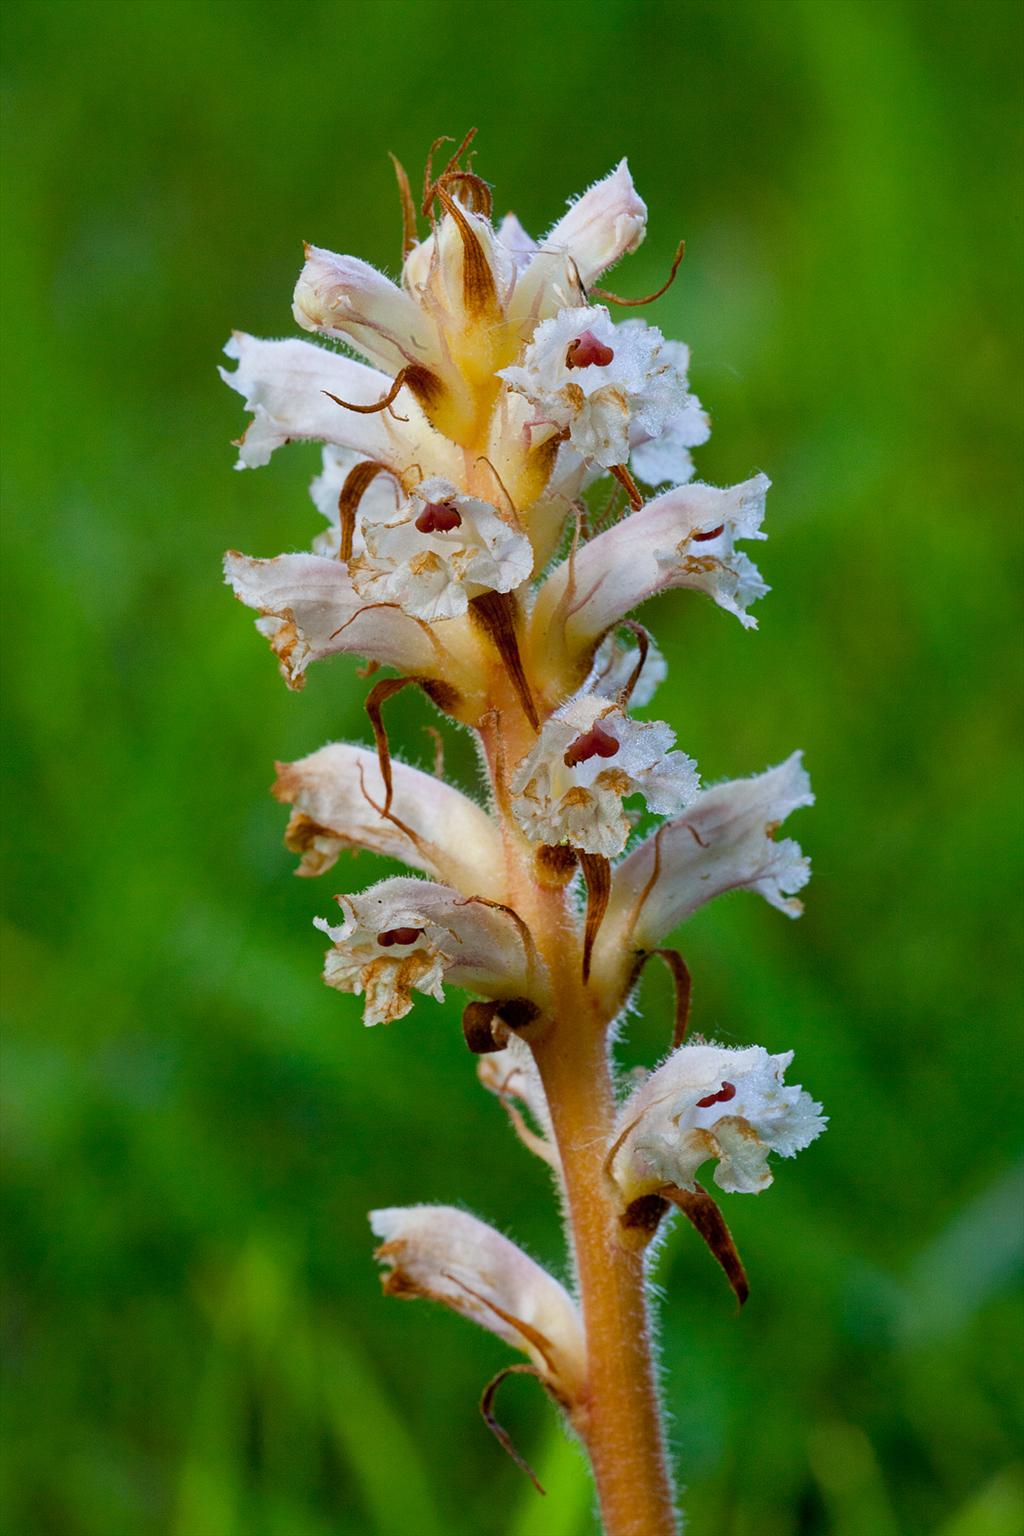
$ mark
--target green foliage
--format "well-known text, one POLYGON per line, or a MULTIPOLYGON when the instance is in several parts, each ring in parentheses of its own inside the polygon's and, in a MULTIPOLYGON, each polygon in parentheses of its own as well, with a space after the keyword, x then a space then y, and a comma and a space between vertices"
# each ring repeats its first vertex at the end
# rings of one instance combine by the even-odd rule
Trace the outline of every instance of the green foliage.
MULTIPOLYGON (((446 1315, 379 1297, 364 1212, 374 1203, 464 1201, 557 1267, 562 1240, 545 1182, 475 1083, 452 1005, 365 1033, 355 1005, 322 987, 312 916, 378 870, 368 856, 316 884, 292 880, 269 766, 341 735, 368 736, 354 664, 339 659, 289 696, 246 615, 218 584, 224 546, 262 555, 306 545, 319 520, 304 494, 317 454, 295 448, 255 475, 230 469, 243 413, 213 371, 230 326, 285 336, 303 236, 396 269, 401 228, 386 150, 416 167, 434 135, 480 125, 480 167, 533 231, 625 152, 652 211, 651 236, 614 285, 641 294, 659 283, 681 234, 689 248, 678 283, 648 316, 694 346, 694 384, 715 418, 701 474, 728 484, 763 467, 774 476, 759 635, 685 593, 649 614, 673 667, 657 706, 710 779, 755 771, 803 744, 820 801, 796 829, 817 866, 800 925, 740 896, 701 913, 685 935, 701 1031, 797 1052, 797 1076, 827 1103, 831 1130, 761 1198, 727 1203, 754 1292, 742 1318, 691 1232, 674 1229, 661 1256, 661 1353, 692 1530, 711 1536, 1008 1536, 1022 1529, 1013 1286, 1022 1248, 1014 1105, 1018 811, 1015 764, 1019 287, 1019 6, 1007 0, 647 0, 503 5, 454 0, 11 0, 6 9, 6 746, 6 1455, 0 1526, 14 1536, 582 1536, 593 1522, 583 1463, 527 1380, 507 1384, 504 1417, 551 1490, 540 1502, 476 1418, 479 1388, 504 1359, 496 1342, 446 1315)), ((653 1059, 666 1045, 668 993, 652 973, 624 1060, 653 1059)), ((402 698, 394 707, 398 749, 429 762, 424 710, 402 698)), ((474 775, 468 743, 448 732, 453 771, 474 775)))

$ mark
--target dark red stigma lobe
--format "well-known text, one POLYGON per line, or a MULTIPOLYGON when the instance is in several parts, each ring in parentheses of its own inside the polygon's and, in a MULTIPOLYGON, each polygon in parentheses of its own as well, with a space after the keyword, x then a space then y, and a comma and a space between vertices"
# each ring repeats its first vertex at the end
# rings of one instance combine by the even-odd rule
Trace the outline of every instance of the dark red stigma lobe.
POLYGON ((711 530, 703 532, 695 533, 691 536, 695 542, 710 541, 720 536, 724 530, 724 523, 711 530))
POLYGON ((697 1107, 706 1108, 716 1104, 728 1102, 734 1098, 737 1090, 733 1084, 727 1081, 723 1081, 721 1088, 718 1092, 707 1096, 697 1101, 697 1107))
POLYGON ((382 947, 391 947, 395 945, 406 945, 414 943, 425 931, 421 928, 409 927, 400 927, 377 934, 377 943, 382 947))
POLYGON ((457 509, 448 503, 427 503, 415 522, 415 526, 421 533, 447 532, 461 526, 462 518, 457 509))
POLYGON ((603 344, 592 331, 587 330, 569 344, 566 355, 566 367, 571 368, 579 368, 591 366, 606 366, 612 362, 614 357, 613 349, 603 344))
POLYGON ((596 757, 610 758, 616 755, 621 747, 619 741, 602 729, 598 722, 591 729, 578 737, 565 752, 563 760, 567 767, 572 767, 596 757))

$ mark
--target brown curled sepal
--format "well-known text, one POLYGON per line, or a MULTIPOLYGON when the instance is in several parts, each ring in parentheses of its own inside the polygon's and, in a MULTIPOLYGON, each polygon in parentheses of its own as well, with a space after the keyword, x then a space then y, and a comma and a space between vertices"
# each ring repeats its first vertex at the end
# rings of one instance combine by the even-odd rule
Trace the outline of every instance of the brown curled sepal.
POLYGON ((679 1208, 695 1228, 724 1272, 741 1308, 749 1296, 749 1286, 746 1273, 730 1230, 716 1202, 698 1183, 692 1192, 673 1186, 665 1186, 659 1194, 679 1208))
POLYGON ((367 696, 364 706, 369 717, 375 740, 381 776, 385 791, 383 814, 389 814, 393 795, 393 779, 390 752, 387 734, 382 718, 382 705, 396 693, 411 685, 420 686, 421 680, 414 677, 387 678, 375 685, 367 696))
POLYGON ((611 862, 602 855, 577 850, 579 860, 586 884, 587 894, 582 966, 582 978, 585 985, 589 980, 593 948, 610 899, 611 887, 611 862))

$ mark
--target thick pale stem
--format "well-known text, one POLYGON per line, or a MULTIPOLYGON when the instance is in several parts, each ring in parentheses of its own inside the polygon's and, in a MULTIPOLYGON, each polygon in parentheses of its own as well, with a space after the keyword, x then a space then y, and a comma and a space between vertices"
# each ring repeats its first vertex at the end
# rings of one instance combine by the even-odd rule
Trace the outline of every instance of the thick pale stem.
POLYGON ((529 850, 509 817, 504 776, 530 746, 533 734, 509 692, 496 675, 492 719, 481 732, 505 836, 508 898, 531 926, 549 968, 556 1000, 550 1027, 531 1043, 544 1085, 564 1169, 568 1217, 587 1339, 588 1357, 587 1397, 578 1420, 591 1459, 606 1536, 675 1536, 678 1526, 665 1454, 647 1319, 642 1256, 628 1251, 617 1240, 617 1217, 602 1165, 614 1130, 615 1107, 606 1046, 609 1023, 592 991, 583 986, 580 932, 564 889, 546 889, 535 881, 529 850))

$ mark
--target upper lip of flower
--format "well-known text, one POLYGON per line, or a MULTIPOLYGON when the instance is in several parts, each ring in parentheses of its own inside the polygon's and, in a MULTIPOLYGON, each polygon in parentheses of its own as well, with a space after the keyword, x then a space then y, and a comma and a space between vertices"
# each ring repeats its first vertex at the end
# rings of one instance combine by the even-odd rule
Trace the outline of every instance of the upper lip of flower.
POLYGON ((584 289, 588 288, 624 255, 636 250, 645 237, 647 210, 633 183, 627 160, 623 158, 614 170, 587 189, 549 231, 540 246, 544 249, 564 251, 572 260, 584 289))
POLYGON ((632 956, 660 943, 668 933, 703 904, 726 891, 740 887, 752 888, 789 917, 798 916, 802 908, 795 895, 809 879, 809 862, 793 839, 775 839, 779 826, 793 810, 814 803, 801 752, 795 752, 780 765, 752 778, 722 783, 701 791, 682 814, 665 823, 628 854, 615 869, 608 909, 597 942, 594 969, 600 983, 613 993, 626 983, 632 956))
POLYGON ((410 297, 370 265, 354 257, 340 255, 320 247, 306 245, 305 263, 296 285, 293 310, 296 321, 305 330, 346 341, 370 361, 393 375, 409 364, 438 370, 443 361, 436 325, 410 297))
POLYGON ((391 763, 392 795, 390 810, 385 814, 386 792, 376 751, 344 743, 333 743, 296 762, 278 765, 278 777, 273 789, 276 798, 293 807, 292 846, 304 854, 316 844, 309 871, 319 873, 332 865, 342 847, 360 847, 393 856, 467 895, 500 896, 504 858, 499 831, 487 813, 464 794, 431 775, 393 759, 391 763))

